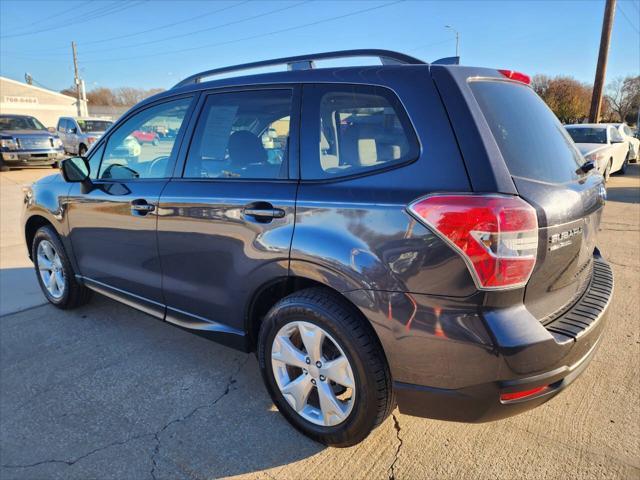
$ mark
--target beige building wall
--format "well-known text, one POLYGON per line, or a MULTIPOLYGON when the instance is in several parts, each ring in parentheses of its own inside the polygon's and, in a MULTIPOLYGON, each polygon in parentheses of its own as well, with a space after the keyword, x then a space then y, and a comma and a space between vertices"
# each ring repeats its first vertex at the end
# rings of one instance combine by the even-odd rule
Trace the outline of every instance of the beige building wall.
POLYGON ((0 114, 14 114, 29 115, 36 118, 47 127, 56 127, 60 116, 77 116, 76 99, 59 93, 3 77, 0 77, 0 114))

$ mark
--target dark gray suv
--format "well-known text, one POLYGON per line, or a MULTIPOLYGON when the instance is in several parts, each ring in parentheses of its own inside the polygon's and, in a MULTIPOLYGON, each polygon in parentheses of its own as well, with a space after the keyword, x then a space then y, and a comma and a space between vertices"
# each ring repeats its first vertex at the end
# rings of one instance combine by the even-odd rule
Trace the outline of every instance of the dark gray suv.
POLYGON ((582 157, 558 120, 527 84, 529 78, 518 72, 424 62, 393 51, 359 50, 288 58, 202 72, 130 109, 96 144, 87 157, 64 160, 61 174, 37 181, 25 196, 24 236, 44 294, 58 308, 73 308, 88 301, 91 290, 112 297, 178 327, 246 351, 256 351, 266 386, 280 412, 297 428, 318 441, 341 447, 359 442, 398 405, 402 413, 447 420, 478 422, 501 419, 544 403, 572 382, 589 363, 600 341, 613 288, 613 273, 596 248, 596 236, 606 195, 602 177, 582 157), (354 56, 379 56, 383 65, 314 69, 314 60, 354 56), (286 63, 289 71, 203 81, 216 74, 286 63), (135 141, 137 135, 162 128, 172 133, 155 144, 135 141))

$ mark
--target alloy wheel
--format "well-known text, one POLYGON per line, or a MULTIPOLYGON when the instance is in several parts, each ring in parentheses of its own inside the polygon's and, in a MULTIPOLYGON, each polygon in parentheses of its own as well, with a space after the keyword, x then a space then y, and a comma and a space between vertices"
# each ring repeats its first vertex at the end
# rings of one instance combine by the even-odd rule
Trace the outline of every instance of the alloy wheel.
POLYGON ((42 282, 50 296, 56 300, 62 298, 65 292, 66 286, 66 280, 61 258, 52 243, 47 240, 43 240, 38 244, 37 251, 37 263, 39 272, 42 282))
POLYGON ((295 321, 287 324, 280 329, 274 338, 271 351, 271 358, 273 373, 280 392, 294 411, 309 422, 322 426, 332 427, 346 421, 354 406, 356 386, 352 367, 345 353, 336 341, 327 331, 312 323, 301 321, 295 321))

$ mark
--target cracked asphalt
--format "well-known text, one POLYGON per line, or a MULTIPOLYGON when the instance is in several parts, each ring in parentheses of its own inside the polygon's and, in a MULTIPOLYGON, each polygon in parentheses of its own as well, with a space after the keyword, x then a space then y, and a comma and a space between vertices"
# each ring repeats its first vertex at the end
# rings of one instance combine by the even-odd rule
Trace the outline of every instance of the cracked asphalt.
POLYGON ((21 185, 51 172, 42 169, 0 173, 0 436, 0 479, 203 479, 229 477, 242 479, 461 478, 491 479, 534 478, 605 478, 640 479, 640 167, 632 164, 626 176, 613 176, 608 186, 608 198, 598 244, 614 268, 616 288, 605 339, 589 368, 568 390, 536 410, 495 423, 468 425, 409 417, 396 412, 363 443, 347 449, 330 449, 311 441, 290 427, 274 408, 264 388, 254 356, 236 352, 160 322, 97 294, 89 305, 66 313, 44 304, 22 246, 18 223, 21 185))

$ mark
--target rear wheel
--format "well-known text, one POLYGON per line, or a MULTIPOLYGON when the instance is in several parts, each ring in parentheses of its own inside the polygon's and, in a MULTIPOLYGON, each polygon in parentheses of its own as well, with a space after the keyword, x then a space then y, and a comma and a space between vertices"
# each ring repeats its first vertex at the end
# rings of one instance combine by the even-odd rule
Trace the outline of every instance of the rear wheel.
POLYGON ((293 426, 316 441, 332 446, 343 447, 353 445, 361 441, 390 414, 394 404, 390 373, 381 347, 371 328, 366 324, 350 304, 332 292, 317 288, 313 288, 294 293, 278 302, 267 315, 261 326, 258 345, 258 359, 265 384, 276 406, 293 426))
POLYGON ((629 161, 630 156, 630 152, 628 152, 623 162, 619 171, 617 172, 621 175, 624 175, 626 172, 629 161))
POLYGON ((90 297, 90 290, 76 281, 75 274, 61 242, 55 230, 49 226, 43 226, 36 232, 32 245, 32 257, 41 289, 49 302, 61 309, 71 309, 86 303, 90 297))

